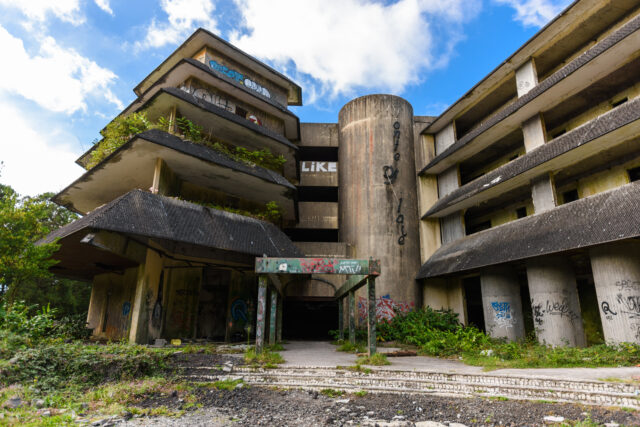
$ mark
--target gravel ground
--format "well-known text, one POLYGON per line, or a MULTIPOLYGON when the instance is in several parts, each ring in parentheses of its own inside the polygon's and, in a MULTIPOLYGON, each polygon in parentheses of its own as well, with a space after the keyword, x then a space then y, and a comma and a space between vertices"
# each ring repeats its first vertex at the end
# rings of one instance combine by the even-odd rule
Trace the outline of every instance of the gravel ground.
MULTIPOLYGON (((204 387, 197 390, 196 394, 202 407, 191 411, 178 418, 163 417, 130 419, 125 425, 214 426, 230 425, 245 426, 310 426, 333 425, 391 425, 404 426, 426 421, 439 422, 431 425, 514 425, 544 425, 546 416, 563 417, 566 423, 589 419, 598 424, 640 425, 640 413, 616 409, 552 403, 429 396, 418 396, 394 394, 370 394, 363 396, 348 395, 332 398, 318 392, 298 390, 279 390, 246 386, 230 391, 223 391, 204 387)), ((180 393, 174 393, 151 396, 138 405, 145 408, 164 406, 179 410, 183 404, 180 393)))

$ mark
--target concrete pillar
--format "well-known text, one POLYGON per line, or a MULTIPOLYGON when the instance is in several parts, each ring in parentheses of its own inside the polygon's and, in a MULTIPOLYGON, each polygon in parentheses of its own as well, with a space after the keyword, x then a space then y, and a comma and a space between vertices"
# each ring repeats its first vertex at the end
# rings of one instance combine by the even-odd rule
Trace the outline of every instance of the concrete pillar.
POLYGON ((283 322, 282 318, 283 314, 283 295, 279 295, 278 297, 277 306, 277 321, 276 340, 278 343, 282 342, 282 330, 283 322))
POLYGON ((338 338, 341 341, 345 340, 344 339, 344 298, 339 298, 337 302, 338 302, 338 329, 339 333, 338 338))
MULTIPOLYGON (((375 280, 378 294, 389 298, 390 303, 397 307, 414 307, 420 298, 419 287, 415 280, 415 275, 420 266, 420 255, 414 143, 413 136, 413 109, 405 99, 390 95, 369 95, 352 100, 342 108, 339 114, 339 210, 340 240, 353 245, 356 257, 366 259, 372 257, 380 260, 385 273, 375 280)), ((360 294, 365 297, 363 289, 360 294)))
POLYGON ((264 337, 266 324, 267 286, 268 277, 265 275, 259 275, 258 299, 257 310, 256 333, 256 342, 255 347, 256 353, 262 353, 264 346, 264 337))
POLYGON ((376 353, 376 300, 375 281, 375 277, 370 277, 367 279, 368 301, 368 353, 370 357, 376 353))
POLYGON ((538 79, 536 67, 533 58, 516 70, 516 78, 517 90, 518 98, 529 92, 534 87, 538 84, 538 79))
MULTIPOLYGON (((463 216, 461 212, 457 212, 440 219, 441 237, 441 242, 444 244, 461 238, 465 236, 463 216)), ((437 176, 438 198, 444 197, 456 189, 460 187, 460 178, 458 164, 446 170, 437 176)))
POLYGON ((531 186, 533 204, 535 214, 536 214, 550 210, 556 207, 557 203, 554 181, 553 177, 548 174, 547 175, 543 175, 532 181, 531 186))
POLYGON ((632 342, 640 345, 640 241, 626 241, 595 247, 590 250, 591 263, 605 341, 614 344, 624 342, 632 342))
POLYGON ((524 143, 526 152, 529 152, 545 144, 546 142, 546 132, 543 118, 541 114, 537 114, 523 123, 522 127, 524 143))
POLYGON ((515 271, 507 266, 487 268, 481 274, 481 288, 485 327, 488 334, 495 338, 506 338, 510 341, 523 339, 525 335, 520 288, 515 271))
POLYGON ((455 143, 456 139, 455 123, 452 121, 435 135, 435 154, 439 155, 449 147, 455 143))
POLYGON ((270 293, 271 293, 270 304, 269 332, 269 345, 274 345, 276 341, 276 327, 277 317, 278 297, 278 292, 272 289, 270 293))
POLYGON ((355 333, 355 291, 350 291, 348 295, 348 299, 349 331, 349 340, 351 344, 355 344, 356 340, 355 333))
POLYGON ((550 256, 531 259, 527 261, 527 274, 534 325, 539 342, 555 346, 584 346, 586 342, 583 326, 575 276, 567 259, 561 257, 550 256))

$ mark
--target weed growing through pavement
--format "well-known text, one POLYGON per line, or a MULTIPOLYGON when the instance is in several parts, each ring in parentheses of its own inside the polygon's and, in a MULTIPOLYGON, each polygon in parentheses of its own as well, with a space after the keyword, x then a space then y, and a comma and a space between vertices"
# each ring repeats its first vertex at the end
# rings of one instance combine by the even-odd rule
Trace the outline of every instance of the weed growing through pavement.
POLYGON ((377 366, 390 365, 390 363, 385 355, 381 353, 377 353, 371 356, 364 356, 357 359, 356 362, 357 365, 368 365, 377 366))
POLYGON ((344 395, 344 391, 327 388, 328 389, 323 389, 319 392, 326 396, 333 398, 339 397, 344 395))

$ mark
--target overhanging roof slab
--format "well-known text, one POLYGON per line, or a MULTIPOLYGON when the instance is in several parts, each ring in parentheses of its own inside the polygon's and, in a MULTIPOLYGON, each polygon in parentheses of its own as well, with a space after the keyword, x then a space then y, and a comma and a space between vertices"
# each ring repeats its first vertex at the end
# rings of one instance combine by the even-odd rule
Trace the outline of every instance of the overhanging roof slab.
POLYGON ((416 278, 421 279, 434 278, 490 266, 599 245, 616 241, 640 237, 640 182, 634 182, 615 189, 559 206, 551 210, 514 221, 467 236, 442 246, 422 265, 416 278))
POLYGON ((85 214, 133 189, 149 189, 152 185, 156 160, 162 158, 176 176, 183 181, 223 192, 232 196, 260 203, 275 201, 283 208, 285 219, 295 219, 294 193, 296 188, 276 172, 257 166, 252 166, 237 162, 218 152, 205 146, 192 143, 162 131, 152 130, 137 135, 54 197, 55 202, 81 214, 85 214))

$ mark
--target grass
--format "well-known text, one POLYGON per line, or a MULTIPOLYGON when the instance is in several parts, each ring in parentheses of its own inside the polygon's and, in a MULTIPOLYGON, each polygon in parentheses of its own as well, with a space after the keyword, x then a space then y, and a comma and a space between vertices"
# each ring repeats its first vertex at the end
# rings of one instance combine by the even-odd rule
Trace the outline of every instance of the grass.
POLYGON ((336 351, 351 353, 361 353, 366 352, 366 343, 358 341, 354 345, 348 341, 343 342, 339 341, 335 341, 333 345, 337 345, 336 351))
POLYGON ((230 380, 232 379, 227 379, 225 380, 217 381, 213 383, 213 387, 219 390, 235 390, 239 383, 244 385, 244 381, 242 379, 230 380))
POLYGON ((321 389, 320 393, 331 398, 336 398, 344 395, 345 393, 344 391, 329 388, 325 389, 321 389))
POLYGON ((336 368, 338 369, 347 370, 355 372, 358 372, 366 374, 371 374, 372 370, 369 368, 365 368, 363 367, 359 364, 351 366, 337 366, 336 368))
POLYGON ((255 348, 251 347, 245 353, 244 359, 247 364, 254 366, 260 366, 269 369, 276 368, 278 364, 281 364, 285 362, 284 358, 278 353, 265 348, 262 353, 256 353, 255 348))
POLYGON ((356 360, 356 365, 368 365, 377 366, 390 365, 390 363, 385 355, 381 353, 377 353, 371 356, 365 356, 361 357, 356 360))
POLYGON ((369 392, 365 390, 361 390, 353 393, 355 396, 362 397, 366 396, 368 393, 369 392))

